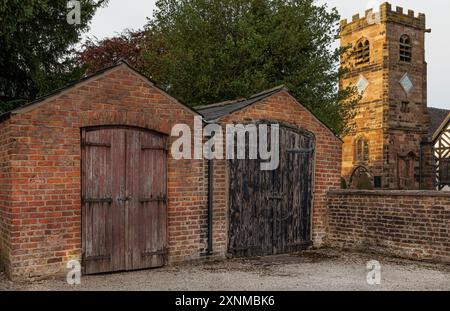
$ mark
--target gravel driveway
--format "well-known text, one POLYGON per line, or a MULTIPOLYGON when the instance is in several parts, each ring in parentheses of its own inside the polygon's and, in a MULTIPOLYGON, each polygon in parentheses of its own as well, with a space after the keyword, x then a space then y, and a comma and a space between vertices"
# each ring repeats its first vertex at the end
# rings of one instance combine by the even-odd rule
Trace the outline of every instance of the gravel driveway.
POLYGON ((4 276, 0 276, 0 290, 144 290, 148 291, 159 290, 228 290, 232 291, 241 290, 279 290, 283 291, 296 290, 330 290, 334 291, 351 290, 450 290, 450 266, 421 263, 369 254, 342 252, 327 249, 296 254, 247 259, 235 259, 224 261, 186 264, 151 270, 83 277, 81 286, 68 286, 63 278, 51 279, 30 284, 14 283, 7 281, 4 276), (366 263, 371 260, 378 260, 381 264, 381 285, 369 286, 366 280, 367 272, 366 263))

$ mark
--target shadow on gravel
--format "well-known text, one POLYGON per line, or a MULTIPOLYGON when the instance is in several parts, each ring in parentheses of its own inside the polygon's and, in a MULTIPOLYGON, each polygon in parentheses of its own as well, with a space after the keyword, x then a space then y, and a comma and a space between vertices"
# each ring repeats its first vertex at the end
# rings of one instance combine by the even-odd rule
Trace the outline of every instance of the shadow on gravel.
POLYGON ((269 269, 275 268, 279 266, 300 264, 311 263, 309 264, 327 262, 337 260, 341 257, 337 254, 333 254, 319 251, 305 251, 296 253, 289 254, 275 255, 262 257, 240 258, 235 258, 227 260, 205 262, 202 267, 203 270, 214 273, 221 273, 229 271, 256 272, 260 272, 269 269))

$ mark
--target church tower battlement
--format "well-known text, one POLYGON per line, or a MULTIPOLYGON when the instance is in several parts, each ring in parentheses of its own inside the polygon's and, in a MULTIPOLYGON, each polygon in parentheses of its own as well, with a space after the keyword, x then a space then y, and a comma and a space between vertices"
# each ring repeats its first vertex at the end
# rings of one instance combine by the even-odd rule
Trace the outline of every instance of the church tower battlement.
POLYGON ((403 8, 398 7, 394 11, 389 3, 383 3, 377 12, 368 9, 364 16, 354 15, 351 22, 342 19, 340 33, 341 47, 348 48, 348 52, 341 58, 341 66, 347 70, 340 82, 341 87, 356 87, 361 97, 357 107, 354 130, 344 138, 343 155, 343 176, 351 187, 361 188, 414 189, 422 188, 423 182, 423 144, 427 139, 429 123, 427 108, 427 64, 425 60, 425 34, 430 31, 426 28, 426 18, 424 14, 409 10, 405 14, 403 8))
POLYGON ((380 7, 378 12, 375 12, 371 9, 366 10, 365 14, 361 18, 360 14, 356 14, 352 17, 352 21, 349 23, 347 19, 343 19, 340 24, 342 30, 346 30, 348 31, 360 29, 373 24, 377 22, 390 22, 403 23, 415 27, 419 29, 425 29, 426 21, 425 14, 421 13, 416 14, 413 10, 408 10, 405 15, 403 7, 396 7, 396 11, 392 9, 392 5, 386 2, 380 6, 380 7))

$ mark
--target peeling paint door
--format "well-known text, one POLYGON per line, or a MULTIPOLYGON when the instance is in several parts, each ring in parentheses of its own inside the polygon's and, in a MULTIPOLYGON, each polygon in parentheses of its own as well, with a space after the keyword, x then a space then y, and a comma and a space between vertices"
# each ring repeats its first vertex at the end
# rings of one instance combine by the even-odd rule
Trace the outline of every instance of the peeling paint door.
POLYGON ((125 127, 104 127, 82 129, 82 235, 83 269, 85 274, 89 274, 159 267, 165 264, 167 240, 167 158, 166 137, 155 132, 125 127))
POLYGON ((254 256, 287 253, 303 249, 311 245, 311 218, 314 139, 310 133, 291 127, 284 126, 280 128, 280 166, 274 171, 262 171, 260 167, 261 160, 231 160, 229 166, 230 194, 229 209, 229 252, 236 256, 254 256))

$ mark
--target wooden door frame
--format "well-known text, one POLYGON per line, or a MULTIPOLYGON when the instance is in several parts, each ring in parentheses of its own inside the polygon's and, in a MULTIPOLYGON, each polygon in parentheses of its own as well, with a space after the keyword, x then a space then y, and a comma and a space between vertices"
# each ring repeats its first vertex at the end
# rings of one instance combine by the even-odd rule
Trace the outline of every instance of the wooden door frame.
MULTIPOLYGON (((83 236, 83 210, 83 202, 82 204, 83 196, 83 144, 85 143, 83 139, 83 133, 86 133, 106 129, 122 129, 138 131, 145 132, 160 136, 166 138, 166 146, 167 152, 169 149, 169 145, 170 137, 166 134, 153 129, 145 128, 137 126, 126 125, 120 124, 119 125, 113 124, 107 124, 103 125, 97 125, 91 126, 81 127, 79 133, 80 140, 79 144, 80 148, 80 160, 79 164, 80 172, 80 179, 79 183, 80 187, 80 192, 79 196, 80 202, 80 226, 81 248, 81 260, 83 260, 83 258, 85 243, 83 236)), ((166 175, 165 190, 167 194, 167 205, 164 217, 166 218, 165 230, 167 244, 169 244, 169 201, 170 203, 169 194, 169 188, 168 184, 169 178, 169 163, 170 159, 169 152, 166 153, 166 162, 165 173, 166 175)), ((84 265, 81 261, 82 273, 84 274, 84 265)), ((167 255, 165 260, 167 265, 167 255)))
MULTIPOLYGON (((251 125, 253 124, 257 126, 264 124, 267 125, 278 125, 282 128, 287 128, 301 135, 304 135, 309 137, 313 146, 313 150, 311 158, 311 192, 309 225, 309 234, 313 242, 314 223, 313 223, 315 195, 316 163, 317 165, 317 139, 315 133, 297 124, 268 118, 269 119, 263 118, 255 121, 244 121, 240 122, 235 120, 233 124, 251 125)), ((230 240, 229 238, 231 221, 230 216, 230 212, 231 208, 230 203, 230 161, 226 159, 225 172, 226 191, 225 196, 226 200, 225 203, 227 208, 226 213, 226 238, 227 252, 229 255, 230 240)))

